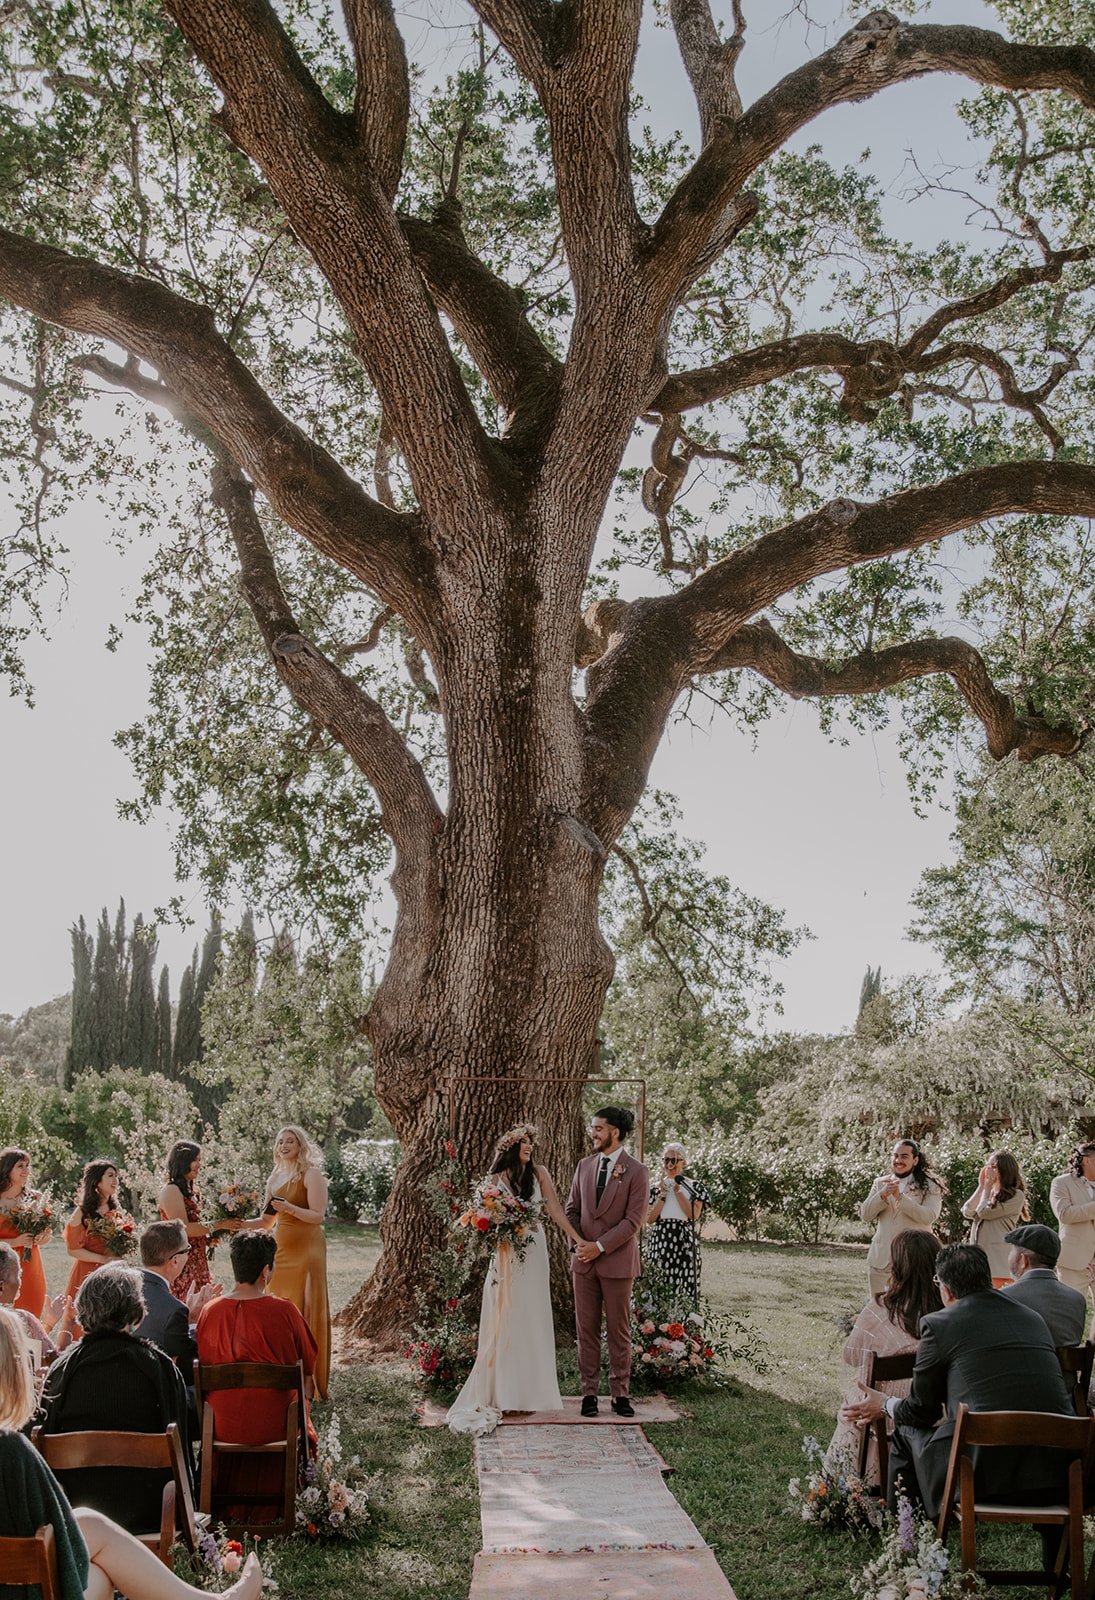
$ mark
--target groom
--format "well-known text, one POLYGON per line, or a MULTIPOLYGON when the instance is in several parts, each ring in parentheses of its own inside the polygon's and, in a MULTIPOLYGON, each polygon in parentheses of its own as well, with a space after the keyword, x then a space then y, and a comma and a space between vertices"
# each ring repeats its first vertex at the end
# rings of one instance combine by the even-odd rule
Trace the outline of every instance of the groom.
POLYGON ((607 1106, 596 1113, 591 1122, 592 1154, 577 1164, 566 1207, 566 1214, 585 1242, 573 1247, 572 1262, 579 1363, 583 1395, 580 1413, 586 1418, 597 1415, 600 1380, 602 1312, 607 1326, 612 1411, 627 1418, 635 1415, 629 1396, 631 1363, 630 1306, 633 1282, 640 1270, 638 1233, 648 1211, 650 1180, 647 1168, 623 1150, 622 1140, 630 1133, 635 1119, 630 1111, 607 1106))

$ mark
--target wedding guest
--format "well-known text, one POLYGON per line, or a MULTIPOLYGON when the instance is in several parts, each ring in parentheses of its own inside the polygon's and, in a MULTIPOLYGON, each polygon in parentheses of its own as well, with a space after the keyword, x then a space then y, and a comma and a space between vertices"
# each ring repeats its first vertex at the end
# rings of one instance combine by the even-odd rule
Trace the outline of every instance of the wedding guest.
POLYGON ((20 1253, 5 1242, 0 1242, 0 1305, 13 1310, 22 1322, 29 1340, 37 1343, 38 1366, 54 1359, 57 1354, 71 1343, 73 1336, 74 1311, 71 1300, 65 1296, 58 1296, 55 1301, 46 1296, 41 1319, 19 1304, 21 1272, 20 1253))
POLYGON ((1052 1180, 1049 1201, 1060 1226, 1060 1254, 1057 1266, 1058 1276, 1062 1282, 1086 1295, 1089 1288, 1088 1267, 1095 1256, 1095 1143, 1085 1143, 1075 1147, 1070 1158, 1068 1171, 1052 1180))
POLYGON ((1025 1181, 1016 1158, 1005 1150, 992 1153, 980 1170, 978 1187, 961 1208, 963 1216, 972 1223, 968 1243, 980 1246, 988 1257, 993 1277, 993 1286, 999 1289, 1012 1280, 1006 1234, 1030 1217, 1025 1181))
POLYGON ((318 1351, 315 1380, 316 1394, 322 1399, 327 1399, 331 1341, 324 1227, 328 1198, 328 1182, 323 1170, 321 1152, 314 1146, 303 1128, 288 1124, 279 1130, 274 1147, 274 1167, 266 1183, 265 1197, 269 1220, 266 1225, 277 1225, 277 1257, 269 1292, 292 1302, 301 1311, 316 1341, 318 1351))
MULTIPOLYGON (((79 1183, 75 1208, 63 1230, 66 1249, 74 1264, 66 1288, 66 1294, 75 1299, 83 1282, 109 1258, 104 1240, 88 1232, 88 1223, 97 1217, 104 1217, 120 1211, 118 1200, 119 1174, 117 1166, 107 1159, 95 1159, 86 1164, 79 1183)), ((81 1336, 77 1325, 76 1338, 81 1336)))
POLYGON ((699 1298, 701 1267, 699 1228, 701 1215, 708 1198, 707 1192, 699 1182, 687 1176, 687 1158, 684 1145, 674 1141, 666 1145, 662 1153, 660 1175, 651 1187, 646 1221, 650 1228, 645 1240, 644 1271, 660 1281, 683 1304, 695 1306, 699 1298))
MULTIPOLYGON (((299 1400, 310 1442, 316 1439, 306 1410, 317 1362, 317 1343, 301 1312, 291 1301, 275 1296, 271 1287, 280 1246, 268 1231, 235 1232, 229 1247, 235 1283, 231 1291, 203 1306, 194 1331, 203 1366, 249 1361, 280 1365, 303 1364, 306 1392, 299 1400)), ((283 1438, 291 1391, 251 1389, 214 1391, 207 1400, 213 1411, 216 1438, 225 1442, 259 1444, 283 1438)), ((232 1493, 260 1495, 270 1492, 270 1521, 280 1496, 283 1470, 277 1458, 237 1457, 217 1456, 214 1497, 223 1514, 232 1517, 232 1493)), ((247 1520, 265 1520, 256 1516, 256 1507, 250 1507, 247 1520)))
POLYGON ((22 1279, 17 1308, 27 1310, 40 1320, 46 1298, 46 1279, 40 1251, 51 1237, 51 1229, 36 1236, 19 1232, 10 1219, 10 1212, 31 1198, 31 1160, 27 1151, 13 1145, 0 1150, 0 1238, 22 1253, 22 1279))
POLYGON ((884 1293, 888 1285, 892 1242, 899 1233, 909 1229, 932 1230, 938 1222, 946 1189, 942 1179, 931 1170, 918 1143, 911 1139, 901 1139, 893 1147, 890 1172, 876 1179, 867 1198, 860 1207, 861 1221, 877 1224, 867 1255, 870 1293, 873 1297, 884 1293))
POLYGON ((201 1201, 196 1183, 201 1164, 202 1152, 199 1144, 183 1140, 174 1144, 167 1158, 167 1180, 158 1195, 159 1218, 164 1221, 178 1221, 185 1229, 188 1240, 188 1259, 173 1283, 173 1291, 179 1300, 189 1303, 191 1290, 206 1290, 212 1295, 214 1287, 208 1263, 208 1240, 212 1230, 201 1221, 201 1201))
MULTIPOLYGON (((133 1336, 146 1311, 139 1271, 117 1262, 100 1268, 82 1283, 75 1310, 85 1335, 48 1368, 41 1396, 42 1427, 47 1434, 102 1430, 138 1433, 162 1433, 172 1421, 177 1424, 185 1448, 189 1435, 187 1398, 182 1379, 171 1359, 151 1343, 133 1336)), ((69 1498, 100 1511, 134 1534, 159 1527, 163 1487, 170 1475, 167 1470, 119 1468, 107 1473, 91 1468, 70 1470, 58 1475, 69 1498)))
POLYGON ((185 1304, 172 1289, 186 1267, 189 1257, 189 1241, 183 1223, 159 1221, 148 1225, 141 1234, 142 1291, 146 1308, 145 1315, 135 1330, 136 1337, 149 1340, 174 1361, 182 1376, 192 1400, 193 1362, 197 1357, 197 1347, 191 1329, 191 1317, 196 1316, 209 1297, 201 1289, 193 1288, 185 1304))
MULTIPOLYGON (((838 1414, 838 1423, 825 1455, 830 1463, 846 1471, 857 1463, 860 1437, 860 1430, 844 1417, 844 1407, 860 1402, 871 1355, 890 1356, 914 1352, 918 1346, 920 1318, 943 1307, 934 1278, 936 1258, 941 1247, 934 1235, 919 1229, 902 1231, 893 1239, 889 1285, 884 1293, 869 1300, 857 1318, 841 1354, 844 1362, 857 1368, 857 1380, 847 1392, 838 1414)), ((880 1482, 877 1444, 872 1434, 868 1448, 864 1481, 873 1486, 880 1482)), ((903 1397, 910 1392, 910 1380, 894 1380, 879 1384, 879 1392, 903 1397)))
MULTIPOLYGON (((135 1600, 199 1600, 206 1592, 185 1584, 165 1567, 157 1555, 99 1512, 82 1507, 73 1509, 54 1475, 23 1433, 34 1411, 34 1391, 27 1342, 20 1323, 10 1311, 0 1309, 0 1537, 32 1537, 38 1527, 49 1525, 53 1530, 59 1581, 59 1600, 112 1600, 116 1590, 135 1600)), ((262 1577, 256 1556, 250 1555, 237 1582, 222 1594, 237 1600, 259 1600, 262 1577)))
POLYGON ((1040 1314, 1047 1325, 1056 1346, 1077 1345, 1083 1340, 1087 1306, 1085 1295, 1058 1280, 1054 1270, 1060 1253, 1060 1239, 1052 1229, 1040 1224, 1027 1224, 1009 1232, 1004 1238, 1010 1247, 1009 1262, 1014 1281, 1004 1285, 1004 1292, 1040 1314))

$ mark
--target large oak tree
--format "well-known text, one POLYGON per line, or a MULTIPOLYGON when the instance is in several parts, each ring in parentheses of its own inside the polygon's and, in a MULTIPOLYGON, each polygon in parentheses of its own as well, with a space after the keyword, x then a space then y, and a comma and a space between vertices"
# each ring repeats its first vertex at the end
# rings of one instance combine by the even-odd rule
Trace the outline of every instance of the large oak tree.
MULTIPOLYGON (((752 721, 780 694, 849 704, 860 723, 899 699, 912 748, 936 749, 959 712, 981 723, 992 757, 1068 756, 1082 741, 1090 697, 1091 594, 1080 521, 1095 513, 1089 418, 1095 50, 1065 0, 1002 4, 1008 33, 870 13, 744 106, 738 85, 750 6, 674 0, 661 9, 695 96, 699 153, 644 132, 633 94, 642 0, 471 0, 472 52, 446 82, 409 71, 403 17, 385 0, 236 0, 5 0, 0 293, 9 303, 6 433, 21 527, 8 548, 7 597, 34 608, 60 559, 48 507, 121 484, 120 521, 162 527, 143 609, 159 652, 150 722, 126 735, 150 804, 170 796, 184 813, 181 856, 220 891, 234 874, 345 925, 390 851, 397 908, 389 959, 368 1018, 377 1094, 404 1148, 378 1269, 351 1309, 360 1330, 387 1337, 406 1321, 432 1225, 423 1195, 450 1080, 488 1079, 456 1093, 461 1145, 473 1165, 518 1112, 544 1122, 559 1167, 576 1151, 580 1083, 597 1065, 597 1024, 614 963, 597 918, 605 862, 638 808, 668 718, 698 695, 752 721), (863 166, 840 171, 798 136, 827 109, 936 72, 965 77, 982 173, 969 181, 986 230, 976 243, 918 248, 889 236, 878 190, 863 166), (138 399, 156 447, 102 429, 83 402, 88 387, 138 399), (1032 623, 1027 596, 1049 550, 1060 568, 1032 623), (940 631, 964 576, 974 597, 961 630, 940 631), (595 567, 615 489, 622 508, 608 560, 595 567), (638 428, 650 439, 647 470, 624 458, 638 428), (959 540, 963 570, 941 570, 959 540)), ((17 673, 18 618, 4 635, 5 663, 17 673)), ((960 183, 927 173, 925 192, 960 183)))

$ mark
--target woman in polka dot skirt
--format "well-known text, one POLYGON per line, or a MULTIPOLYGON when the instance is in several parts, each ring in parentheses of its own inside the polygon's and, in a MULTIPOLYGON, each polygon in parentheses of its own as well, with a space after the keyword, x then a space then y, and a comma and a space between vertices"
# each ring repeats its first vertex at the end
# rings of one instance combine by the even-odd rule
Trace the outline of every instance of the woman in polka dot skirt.
POLYGON ((647 1221, 650 1226, 645 1248, 645 1269, 684 1303, 695 1305, 699 1295, 700 1275, 699 1220, 708 1196, 702 1185, 686 1176, 687 1160, 683 1145, 672 1141, 663 1151, 660 1173, 652 1186, 647 1221))

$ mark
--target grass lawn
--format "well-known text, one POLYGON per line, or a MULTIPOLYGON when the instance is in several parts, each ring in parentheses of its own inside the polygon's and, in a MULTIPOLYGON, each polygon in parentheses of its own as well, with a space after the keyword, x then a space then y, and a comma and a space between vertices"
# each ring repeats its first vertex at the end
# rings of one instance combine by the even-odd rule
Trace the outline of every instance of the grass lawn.
MULTIPOLYGON (((741 1371, 732 1390, 689 1397, 690 1422, 650 1427, 650 1438, 675 1470, 669 1485, 713 1548, 740 1600, 849 1600, 849 1580, 874 1555, 874 1541, 816 1531, 785 1511, 787 1480, 803 1471, 802 1435, 829 1439, 839 1398, 850 1381, 833 1315, 860 1305, 866 1297, 865 1250, 708 1243, 704 1249, 704 1290, 717 1306, 734 1311, 761 1331, 768 1345, 769 1372, 741 1371)), ((334 1374, 331 1400, 341 1415, 344 1446, 360 1454, 373 1475, 373 1521, 362 1544, 318 1548, 290 1543, 278 1549, 276 1570, 283 1600, 354 1600, 378 1594, 392 1600, 465 1600, 480 1530, 470 1440, 414 1426, 416 1388, 410 1373, 398 1364, 349 1367, 334 1374)), ((335 1308, 344 1304, 370 1269, 377 1253, 376 1231, 335 1224, 328 1231, 331 1294, 335 1308)), ((50 1289, 63 1287, 68 1265, 62 1246, 52 1243, 44 1254, 50 1289)), ((1006 1564, 1033 1564, 1036 1535, 1003 1535, 1014 1548, 1006 1564)), ((576 1392, 574 1353, 560 1352, 564 1391, 576 1392)))

